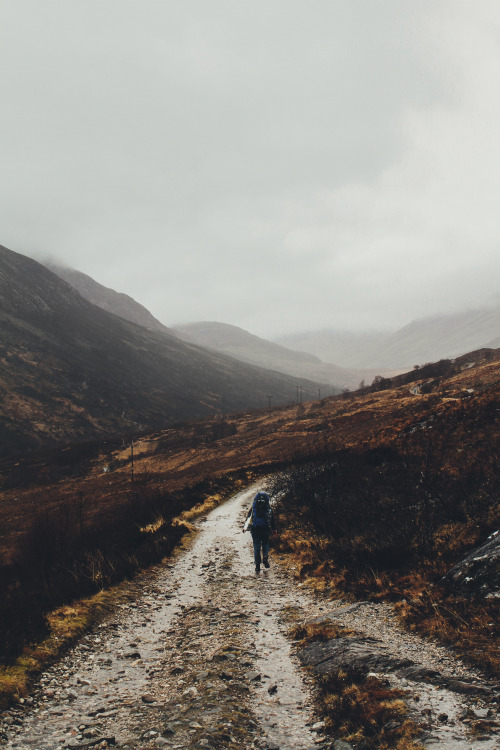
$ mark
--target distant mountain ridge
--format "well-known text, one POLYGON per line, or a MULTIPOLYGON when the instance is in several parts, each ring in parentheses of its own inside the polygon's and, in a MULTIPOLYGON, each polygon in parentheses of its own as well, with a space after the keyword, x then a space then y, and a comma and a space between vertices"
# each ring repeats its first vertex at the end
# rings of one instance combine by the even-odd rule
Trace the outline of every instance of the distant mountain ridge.
POLYGON ((174 423, 222 413, 266 406, 271 393, 274 405, 294 401, 297 386, 304 388, 304 398, 316 396, 318 386, 316 382, 291 377, 252 366, 183 341, 170 333, 151 330, 123 319, 90 303, 71 286, 44 266, 31 259, 0 246, 0 456, 40 447, 48 447, 65 442, 151 431, 174 423))
POLYGON ((373 368, 378 369, 389 368, 410 369, 416 364, 420 365, 442 359, 453 358, 481 348, 497 348, 500 344, 500 306, 480 310, 473 310, 415 320, 398 330, 390 333, 372 332, 353 333, 336 331, 331 329, 282 336, 276 339, 276 343, 305 351, 322 359, 346 367, 373 368))
POLYGON ((183 339, 228 355, 247 363, 300 377, 304 377, 325 383, 330 387, 323 390, 323 395, 331 395, 333 391, 339 393, 344 387, 357 388, 362 378, 369 382, 380 372, 372 369, 353 369, 339 367, 332 363, 326 363, 309 353, 293 350, 261 338, 234 325, 212 321, 204 321, 175 327, 171 330, 183 339))
POLYGON ((341 368, 332 363, 322 362, 319 358, 305 352, 295 351, 258 337, 239 327, 224 323, 206 321, 168 328, 159 321, 144 307, 132 298, 100 284, 90 277, 78 271, 46 261, 46 266, 77 289, 90 302, 129 321, 137 323, 150 329, 162 331, 177 336, 182 340, 226 355, 245 363, 300 378, 305 378, 323 383, 323 395, 339 392, 346 387, 357 388, 361 380, 371 381, 377 374, 392 374, 392 372, 369 369, 341 368))

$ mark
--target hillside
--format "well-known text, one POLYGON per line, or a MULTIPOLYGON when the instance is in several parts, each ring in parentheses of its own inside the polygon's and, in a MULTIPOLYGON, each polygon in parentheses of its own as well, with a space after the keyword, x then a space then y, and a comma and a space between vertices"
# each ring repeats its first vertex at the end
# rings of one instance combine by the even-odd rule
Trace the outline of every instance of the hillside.
POLYGON ((236 326, 218 322, 208 322, 204 321, 176 327, 172 330, 183 339, 228 355, 247 363, 267 368, 298 377, 304 377, 328 384, 331 388, 322 390, 324 395, 330 395, 333 391, 338 393, 344 388, 356 389, 362 379, 370 383, 376 375, 387 373, 387 370, 342 368, 332 363, 326 363, 314 355, 301 351, 296 351, 261 338, 250 333, 236 326))
POLYGON ((305 352, 296 351, 261 338, 233 325, 216 322, 199 322, 168 328, 159 321, 144 307, 132 298, 102 285, 87 275, 73 269, 46 262, 47 267, 70 284, 86 299, 92 303, 127 320, 153 330, 158 330, 176 335, 184 341, 225 354, 246 363, 296 377, 310 379, 323 383, 323 394, 339 392, 345 388, 356 389, 361 380, 371 382, 376 375, 391 374, 387 369, 356 369, 339 367, 331 363, 325 363, 319 358, 305 352))
POLYGON ((341 332, 333 330, 325 330, 286 335, 275 340, 281 345, 304 351, 321 358, 324 362, 333 362, 343 367, 386 369, 390 368, 410 369, 416 364, 420 365, 446 358, 452 358, 480 348, 496 348, 500 342, 500 306, 482 310, 470 310, 459 313, 418 319, 391 333, 375 332, 341 332))
MULTIPOLYGON (((108 594, 102 590, 124 579, 138 580, 137 571, 168 556, 192 520, 251 482, 265 483, 275 498, 281 533, 272 551, 272 573, 278 547, 288 581, 298 580, 321 591, 321 609, 330 609, 329 597, 348 597, 348 625, 362 633, 350 617, 361 605, 373 629, 387 632, 387 616, 396 617, 413 632, 420 630, 434 641, 454 645, 449 661, 453 677, 457 652, 493 678, 500 669, 498 571, 493 576, 494 596, 469 597, 445 582, 445 574, 498 530, 500 522, 498 453, 500 446, 500 350, 485 350, 465 356, 461 361, 437 363, 410 373, 413 383, 399 378, 378 391, 367 389, 322 400, 243 413, 175 426, 139 437, 134 443, 133 462, 130 441, 77 445, 0 460, 0 599, 0 659, 10 660, 27 648, 22 664, 44 664, 44 651, 28 645, 47 637, 47 612, 54 627, 52 645, 56 652, 74 637, 73 621, 91 621, 108 594), (75 600, 95 593, 92 599, 75 600)), ((213 574, 215 586, 200 607, 204 612, 218 600, 226 568, 225 555, 235 558, 234 536, 241 527, 224 505, 220 510, 221 524, 200 524, 215 531, 214 540, 202 546, 210 555, 189 563, 185 576, 181 570, 172 600, 161 584, 159 611, 179 603, 179 589, 192 594, 191 570, 213 574)), ((236 576, 231 572, 228 606, 218 611, 225 623, 230 622, 240 601, 248 601, 250 553, 245 551, 245 595, 240 596, 236 576)), ((17 691, 10 666, 2 673, 0 665, 0 696, 17 691)), ((423 682, 437 677, 424 662, 423 682)), ((319 638, 332 637, 320 627, 310 632, 319 638)), ((458 689, 469 689, 460 667, 458 689)), ((179 555, 166 569, 179 571, 179 555)), ((125 643, 138 647, 135 633, 125 643)), ((200 629, 208 639, 214 627, 200 629)), ((389 646, 395 640, 392 632, 386 635, 389 646)), ((273 621, 265 614, 265 629, 273 621)), ((190 604, 181 615, 193 613, 190 604)), ((236 498, 247 506, 241 492, 236 498)))
POLYGON ((213 414, 264 406, 270 393, 275 404, 293 401, 298 387, 303 387, 303 399, 317 396, 318 384, 256 368, 185 342, 166 332, 149 330, 111 314, 89 303, 72 287, 39 263, 0 246, 0 360, 0 431, 2 455, 68 441, 85 440, 98 436, 135 433, 213 414))
POLYGON ((124 319, 152 330, 171 333, 169 329, 154 317, 149 310, 128 295, 116 291, 101 284, 86 274, 68 267, 59 265, 51 261, 47 261, 43 264, 50 270, 73 287, 86 299, 93 304, 124 319))

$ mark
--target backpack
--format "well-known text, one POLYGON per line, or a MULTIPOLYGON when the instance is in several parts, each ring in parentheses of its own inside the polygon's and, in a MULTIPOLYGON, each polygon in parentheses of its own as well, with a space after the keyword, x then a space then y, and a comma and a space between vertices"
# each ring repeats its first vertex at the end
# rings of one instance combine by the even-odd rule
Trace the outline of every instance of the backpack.
POLYGON ((267 494, 263 493, 258 493, 254 499, 252 511, 252 528, 268 528, 270 524, 270 519, 271 511, 269 498, 267 494))

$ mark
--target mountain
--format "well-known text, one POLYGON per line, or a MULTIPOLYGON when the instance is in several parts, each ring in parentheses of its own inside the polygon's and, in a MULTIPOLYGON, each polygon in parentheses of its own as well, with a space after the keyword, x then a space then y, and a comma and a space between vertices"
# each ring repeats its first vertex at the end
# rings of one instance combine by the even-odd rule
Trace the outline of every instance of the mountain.
POLYGON ((481 310, 471 310, 453 314, 441 315, 415 320, 397 331, 389 333, 377 332, 353 333, 325 330, 282 336, 275 341, 281 345, 297 348, 343 367, 360 367, 380 369, 389 368, 410 369, 414 366, 446 358, 454 358, 470 351, 485 348, 497 348, 500 344, 500 305, 492 308, 481 310))
POLYGON ((365 332, 338 331, 334 329, 323 329, 321 330, 283 335, 274 341, 280 345, 303 351, 318 357, 325 362, 335 362, 339 367, 354 368, 362 368, 369 365, 377 369, 377 353, 384 347, 388 337, 387 333, 377 331, 365 332))
POLYGON ((318 384, 257 368, 186 342, 169 333, 148 329, 109 313, 85 300, 75 289, 44 266, 31 259, 0 246, 0 455, 12 454, 23 450, 109 435, 120 435, 165 427, 172 423, 230 411, 267 406, 270 394, 274 405, 294 401, 297 387, 302 387, 304 399, 317 396, 318 384))
POLYGON ((305 377, 328 384, 330 388, 322 390, 325 395, 331 395, 332 388, 339 393, 344 387, 357 388, 362 378, 369 382, 380 372, 372 369, 351 369, 339 367, 334 364, 323 362, 317 357, 305 352, 296 351, 261 338, 250 333, 236 326, 218 322, 199 322, 176 327, 172 329, 180 338, 231 356, 245 362, 299 377, 305 377))
POLYGON ((124 319, 152 330, 170 333, 169 329, 159 321, 143 306, 131 297, 123 293, 117 292, 99 283, 89 276, 77 270, 57 264, 52 261, 47 261, 43 264, 50 270, 73 287, 86 299, 93 304, 124 319))
POLYGON ((74 287, 81 295, 94 304, 125 319, 151 329, 166 332, 177 336, 182 340, 225 354, 243 362, 297 377, 315 380, 324 384, 323 393, 340 392, 344 387, 357 388, 361 380, 371 382, 376 375, 388 375, 393 373, 385 370, 343 368, 331 363, 322 362, 321 359, 305 352, 295 351, 258 337, 236 326, 215 322, 200 322, 169 329, 159 321, 144 307, 127 295, 119 293, 100 284, 92 278, 76 270, 58 265, 52 262, 45 262, 47 267, 74 287))

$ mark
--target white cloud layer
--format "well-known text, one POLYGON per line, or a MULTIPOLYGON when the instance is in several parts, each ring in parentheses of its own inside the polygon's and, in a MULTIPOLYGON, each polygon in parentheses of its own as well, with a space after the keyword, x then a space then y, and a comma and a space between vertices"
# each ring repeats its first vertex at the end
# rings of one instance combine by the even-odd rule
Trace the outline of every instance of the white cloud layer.
POLYGON ((500 226, 497 219, 499 201, 500 127, 500 6, 492 0, 473 4, 466 0, 336 0, 253 0, 140 0, 0 0, 0 96, 3 104, 0 122, 0 243, 34 256, 54 255, 109 286, 134 296, 166 324, 207 318, 237 324, 263 336, 307 328, 400 326, 417 316, 489 303, 498 296, 500 226))

